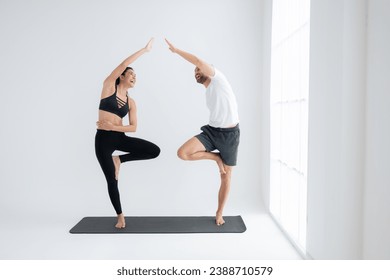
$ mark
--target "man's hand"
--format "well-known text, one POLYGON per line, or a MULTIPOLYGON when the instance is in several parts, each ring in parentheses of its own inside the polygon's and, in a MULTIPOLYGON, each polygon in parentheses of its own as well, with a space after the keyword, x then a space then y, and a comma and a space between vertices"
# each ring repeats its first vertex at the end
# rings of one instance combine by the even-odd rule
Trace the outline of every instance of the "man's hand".
POLYGON ((174 44, 170 43, 165 37, 165 40, 168 45, 170 50, 174 53, 176 53, 176 48, 172 45, 174 44))

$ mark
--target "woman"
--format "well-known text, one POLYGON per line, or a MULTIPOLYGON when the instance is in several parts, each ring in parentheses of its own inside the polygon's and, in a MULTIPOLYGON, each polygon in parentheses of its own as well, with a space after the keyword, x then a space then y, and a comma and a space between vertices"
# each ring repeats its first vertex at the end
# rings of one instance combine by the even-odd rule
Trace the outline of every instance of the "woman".
POLYGON ((95 149, 96 155, 107 181, 110 200, 117 214, 117 221, 116 228, 125 228, 125 219, 122 212, 118 187, 118 177, 120 164, 127 161, 151 159, 155 158, 159 155, 160 151, 159 147, 152 143, 142 139, 126 136, 124 132, 135 132, 137 128, 137 113, 136 105, 133 99, 128 96, 128 89, 133 88, 136 81, 136 75, 133 69, 127 66, 132 63, 143 54, 150 51, 153 43, 153 39, 151 39, 146 46, 127 58, 117 67, 112 72, 104 81, 99 108, 99 120, 97 123, 97 131, 95 139, 95 149), (115 150, 127 152, 127 154, 116 156, 111 156, 115 150), (129 119, 129 125, 123 125, 122 120, 128 113, 129 119))

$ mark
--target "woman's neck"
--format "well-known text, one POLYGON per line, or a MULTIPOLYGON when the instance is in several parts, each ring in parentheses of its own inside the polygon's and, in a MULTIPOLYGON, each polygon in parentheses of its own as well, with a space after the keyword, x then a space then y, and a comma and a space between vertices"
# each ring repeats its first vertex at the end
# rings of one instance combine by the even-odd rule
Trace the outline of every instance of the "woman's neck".
POLYGON ((122 95, 120 96, 125 96, 127 95, 128 87, 122 86, 124 85, 119 84, 117 87, 117 94, 122 95))

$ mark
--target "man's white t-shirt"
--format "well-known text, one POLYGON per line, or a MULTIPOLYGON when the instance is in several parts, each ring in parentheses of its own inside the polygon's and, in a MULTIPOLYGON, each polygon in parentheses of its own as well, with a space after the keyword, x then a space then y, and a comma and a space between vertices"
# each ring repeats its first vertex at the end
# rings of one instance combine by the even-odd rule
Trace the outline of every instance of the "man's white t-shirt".
POLYGON ((231 86, 224 75, 218 70, 214 67, 215 74, 211 79, 210 83, 206 89, 206 104, 210 111, 209 124, 210 126, 220 128, 225 128, 239 123, 238 111, 236 99, 231 86))

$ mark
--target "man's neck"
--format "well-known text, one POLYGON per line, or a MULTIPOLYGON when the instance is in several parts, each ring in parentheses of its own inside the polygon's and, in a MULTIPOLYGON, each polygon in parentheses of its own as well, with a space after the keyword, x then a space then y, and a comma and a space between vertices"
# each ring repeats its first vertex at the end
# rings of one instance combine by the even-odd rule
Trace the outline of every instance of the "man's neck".
POLYGON ((207 79, 203 84, 205 87, 206 89, 208 87, 211 82, 211 80, 212 79, 208 78, 207 79))

